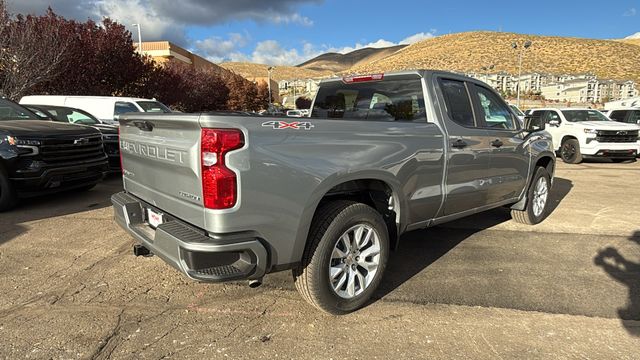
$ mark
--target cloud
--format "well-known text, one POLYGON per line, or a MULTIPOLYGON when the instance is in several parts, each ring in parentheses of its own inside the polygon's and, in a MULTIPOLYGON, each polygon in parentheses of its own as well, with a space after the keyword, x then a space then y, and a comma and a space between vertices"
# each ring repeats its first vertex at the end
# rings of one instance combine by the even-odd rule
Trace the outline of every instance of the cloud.
POLYGON ((403 39, 397 43, 383 39, 380 39, 376 41, 365 44, 357 43, 353 46, 349 46, 340 48, 331 48, 327 50, 344 54, 357 50, 364 48, 378 48, 389 47, 399 45, 408 45, 427 39, 432 38, 436 36, 437 30, 433 29, 428 32, 422 32, 414 34, 403 39))
POLYGON ((368 43, 357 43, 353 46, 341 47, 340 48, 324 45, 316 45, 309 43, 304 43, 301 50, 294 48, 285 48, 277 40, 270 40, 259 42, 250 55, 243 54, 238 52, 232 53, 223 58, 233 61, 248 61, 256 63, 275 65, 296 65, 327 52, 336 52, 344 54, 357 50, 365 48, 381 48, 404 44, 405 45, 435 37, 436 29, 429 32, 422 32, 406 37, 398 43, 383 39, 368 43))
POLYGON ((194 48, 192 51, 214 62, 221 62, 229 60, 233 57, 237 59, 241 54, 238 50, 246 46, 249 40, 249 36, 237 33, 231 33, 227 39, 216 36, 201 40, 194 41, 194 48))
POLYGON ((406 38, 402 40, 401 40, 399 44, 403 44, 408 45, 424 40, 429 39, 435 37, 436 30, 432 29, 431 31, 427 32, 423 32, 417 33, 406 38))
POLYGON ((624 15, 622 16, 627 17, 631 17, 636 16, 637 12, 636 8, 631 8, 622 14, 624 15))
POLYGON ((640 39, 640 32, 638 32, 629 36, 625 37, 625 39, 640 39))
POLYGON ((303 4, 320 3, 324 0, 243 0, 221 1, 198 0, 60 0, 53 2, 49 0, 9 0, 9 11, 15 13, 30 13, 43 14, 50 5, 55 12, 65 17, 83 20, 88 18, 99 19, 103 17, 109 17, 127 26, 132 31, 131 23, 142 23, 143 40, 180 40, 184 45, 185 37, 185 27, 194 25, 209 26, 222 24, 236 20, 249 20, 259 22, 270 22, 276 24, 290 24, 306 26, 313 26, 313 21, 309 18, 298 13, 294 9, 303 4))

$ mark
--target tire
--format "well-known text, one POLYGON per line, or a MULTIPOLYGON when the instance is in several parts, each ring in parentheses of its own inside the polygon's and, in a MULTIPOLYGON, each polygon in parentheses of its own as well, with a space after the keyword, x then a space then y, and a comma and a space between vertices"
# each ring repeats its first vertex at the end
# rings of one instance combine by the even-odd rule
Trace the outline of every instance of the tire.
POLYGON ((365 204, 351 201, 341 200, 324 204, 314 216, 307 241, 307 245, 300 265, 292 271, 296 288, 305 300, 322 311, 335 315, 345 314, 356 310, 365 305, 380 283, 389 257, 389 237, 386 225, 381 215, 375 209, 365 204), (360 247, 354 246, 353 239, 357 237, 364 240, 360 247), (353 252, 349 252, 346 239, 348 239, 353 252), (335 273, 333 282, 330 275, 332 271, 335 273), (379 251, 376 256, 376 240, 379 251), (377 266, 374 270, 372 265, 377 261, 377 266), (367 234, 371 235, 367 242, 367 234), (368 271, 362 265, 367 265, 368 271), (365 255, 360 256, 360 251, 365 255))
POLYGON ((16 206, 17 200, 17 195, 15 190, 5 170, 0 166, 0 212, 8 210, 16 206))
POLYGON ((577 164, 581 163, 583 159, 580 151, 580 147, 579 143, 577 139, 566 139, 562 144, 560 150, 560 155, 562 159, 565 163, 573 164, 577 164))
POLYGON ((543 221, 548 215, 549 193, 550 195, 551 185, 550 176, 547 170, 543 167, 537 167, 532 180, 527 191, 527 203, 524 210, 511 210, 511 215, 513 220, 519 223, 531 225, 537 224, 543 221))

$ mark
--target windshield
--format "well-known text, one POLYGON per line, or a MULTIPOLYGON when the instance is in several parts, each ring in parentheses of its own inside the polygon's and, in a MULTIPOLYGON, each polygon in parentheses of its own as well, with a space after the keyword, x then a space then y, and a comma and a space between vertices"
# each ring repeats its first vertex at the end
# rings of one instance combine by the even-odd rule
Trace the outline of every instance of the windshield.
POLYGON ((595 121, 613 121, 607 117, 599 111, 595 110, 562 110, 562 114, 563 114, 567 121, 572 122, 595 121))
POLYGON ((516 115, 520 116, 524 116, 525 114, 520 111, 515 105, 511 105, 511 104, 509 105, 512 110, 516 113, 516 115))
POLYGON ((19 120, 40 120, 40 118, 33 113, 27 109, 19 105, 14 103, 7 100, 0 99, 0 121, 19 120))
POLYGON ((163 104, 159 102, 155 101, 137 101, 136 103, 146 112, 151 112, 168 113, 172 112, 170 109, 163 104))
POLYGON ((85 125, 94 125, 102 123, 86 112, 75 109, 63 107, 50 107, 45 110, 52 115, 54 121, 85 125))

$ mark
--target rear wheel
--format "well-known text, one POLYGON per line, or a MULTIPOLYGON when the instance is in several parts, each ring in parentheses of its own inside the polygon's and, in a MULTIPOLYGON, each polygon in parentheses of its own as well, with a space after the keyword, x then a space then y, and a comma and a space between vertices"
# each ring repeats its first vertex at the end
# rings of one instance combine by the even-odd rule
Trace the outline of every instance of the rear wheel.
POLYGON ((568 139, 563 142, 561 146, 560 153, 562 160, 566 163, 573 164, 577 164, 582 162, 582 156, 580 150, 580 146, 578 140, 574 139, 568 139))
POLYGON ((17 196, 14 188, 7 175, 6 171, 0 166, 0 211, 4 211, 13 208, 16 204, 17 200, 17 196))
POLYGON ((543 167, 538 167, 530 184, 527 193, 527 204, 524 210, 511 210, 511 217, 517 222, 530 225, 538 224, 545 219, 548 214, 549 195, 551 188, 550 176, 547 170, 543 167))
POLYGON ((351 201, 341 201, 328 203, 320 208, 314 218, 309 234, 308 243, 300 266, 293 270, 294 281, 297 289, 305 300, 322 311, 332 314, 344 314, 356 310, 365 304, 379 285, 385 269, 389 253, 389 238, 385 223, 381 215, 368 205, 351 201))

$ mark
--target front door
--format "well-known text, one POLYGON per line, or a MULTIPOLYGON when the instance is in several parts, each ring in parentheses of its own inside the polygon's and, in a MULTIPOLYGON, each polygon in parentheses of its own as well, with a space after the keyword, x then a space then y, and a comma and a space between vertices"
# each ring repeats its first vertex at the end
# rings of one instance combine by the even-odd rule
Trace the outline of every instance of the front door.
POLYGON ((471 88, 471 92, 475 105, 475 109, 481 124, 486 129, 491 149, 488 171, 489 182, 487 202, 491 204, 518 198, 525 186, 528 177, 529 165, 531 155, 524 145, 524 134, 515 115, 513 115, 508 106, 495 92, 483 86, 475 84, 471 88))

